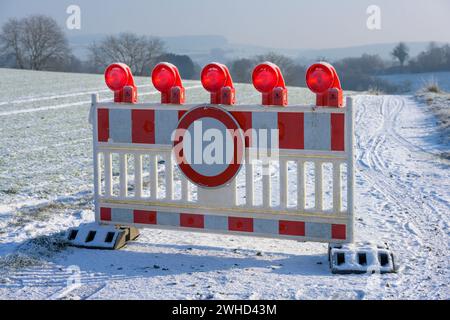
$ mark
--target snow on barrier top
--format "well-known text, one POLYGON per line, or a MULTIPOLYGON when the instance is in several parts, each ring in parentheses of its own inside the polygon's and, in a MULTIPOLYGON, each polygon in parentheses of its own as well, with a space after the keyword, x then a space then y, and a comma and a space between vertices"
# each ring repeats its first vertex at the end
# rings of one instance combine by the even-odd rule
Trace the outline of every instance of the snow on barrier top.
POLYGON ((352 99, 348 97, 344 106, 339 78, 333 67, 325 63, 317 63, 309 68, 306 75, 307 85, 317 96, 316 105, 287 105, 287 91, 280 69, 269 62, 256 66, 252 76, 255 88, 262 93, 262 105, 235 105, 235 89, 227 67, 217 63, 208 64, 202 71, 201 80, 206 90, 210 92, 211 103, 197 105, 184 104, 185 93, 178 70, 173 64, 159 63, 152 72, 153 85, 161 92, 161 103, 137 103, 137 91, 129 68, 122 64, 113 64, 105 71, 105 80, 114 93, 115 103, 100 103, 94 94, 92 104, 96 222, 105 224, 238 234, 323 242, 353 242, 353 122, 352 99))

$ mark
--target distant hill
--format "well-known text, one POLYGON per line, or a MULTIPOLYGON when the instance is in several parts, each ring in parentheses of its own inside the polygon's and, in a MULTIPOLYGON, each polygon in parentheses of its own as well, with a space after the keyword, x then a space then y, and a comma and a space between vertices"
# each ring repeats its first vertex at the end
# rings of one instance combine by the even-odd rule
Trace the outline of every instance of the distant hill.
MULTIPOLYGON (((386 59, 390 59, 390 53, 397 43, 386 43, 354 46, 339 48, 313 49, 304 49, 300 48, 296 49, 274 48, 243 44, 230 43, 224 36, 214 35, 198 35, 194 36, 182 36, 160 37, 165 41, 167 50, 177 54, 187 54, 196 62, 201 65, 211 61, 226 62, 232 59, 237 58, 248 57, 273 51, 286 55, 302 63, 307 64, 320 58, 325 58, 331 61, 348 57, 358 57, 365 53, 372 54, 377 54, 386 59)), ((88 52, 87 47, 94 41, 100 41, 106 36, 102 34, 80 35, 69 34, 68 38, 76 56, 82 59, 86 59, 88 52)), ((414 56, 421 52, 428 46, 429 42, 406 42, 410 50, 410 56, 414 56)))
POLYGON ((165 41, 167 48, 175 53, 198 52, 208 52, 214 48, 226 48, 230 45, 228 41, 224 36, 210 35, 199 35, 197 36, 179 36, 165 37, 161 38, 165 41))
MULTIPOLYGON (((324 57, 330 60, 335 60, 350 57, 358 57, 365 53, 370 54, 377 54, 384 59, 391 59, 390 53, 391 53, 393 49, 398 43, 381 43, 379 44, 373 44, 339 48, 316 49, 300 50, 298 56, 298 60, 315 60, 318 58, 324 57)), ((415 56, 425 49, 429 44, 429 42, 405 42, 410 49, 409 53, 411 57, 415 56)))

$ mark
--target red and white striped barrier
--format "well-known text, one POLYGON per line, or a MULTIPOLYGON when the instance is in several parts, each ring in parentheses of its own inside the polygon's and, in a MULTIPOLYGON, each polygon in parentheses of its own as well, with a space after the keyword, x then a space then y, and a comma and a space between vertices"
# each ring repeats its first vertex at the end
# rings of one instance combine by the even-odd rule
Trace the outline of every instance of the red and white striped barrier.
MULTIPOLYGON (((208 89, 211 93, 211 100, 225 102, 219 106, 215 104, 192 105, 172 103, 132 103, 133 100, 110 103, 99 103, 97 96, 93 96, 92 113, 94 140, 94 162, 96 221, 102 224, 237 234, 325 242, 353 242, 353 118, 352 99, 348 98, 343 106, 341 87, 328 89, 335 81, 316 91, 323 107, 312 105, 287 105, 287 89, 283 88, 285 82, 274 81, 274 86, 279 85, 283 87, 270 87, 263 94, 263 105, 234 105, 234 88, 231 82, 224 81, 224 85, 216 89, 208 89), (200 106, 204 110, 217 109, 231 117, 238 127, 246 132, 242 164, 229 176, 220 183, 214 184, 214 178, 205 179, 205 184, 199 183, 181 168, 173 154, 174 150, 173 132, 178 128, 184 116, 200 106), (252 155, 258 153, 261 141, 254 134, 259 131, 277 129, 279 133, 277 140, 277 158, 271 162, 271 174, 259 175, 260 164, 250 161, 252 155), (274 106, 266 106, 267 101, 273 102, 274 106)), ((164 89, 166 101, 176 101, 184 91, 178 83, 174 89, 164 89)), ((134 97, 134 88, 121 91, 130 91, 129 96, 134 97)), ((200 167, 200 171, 210 167, 200 167)))
MULTIPOLYGON (((326 112, 316 109, 312 112, 300 106, 292 106, 278 110, 273 108, 268 110, 259 108, 255 106, 243 106, 234 106, 227 109, 243 130, 253 129, 257 131, 261 129, 278 129, 280 133, 278 143, 280 149, 330 151, 345 151, 345 109, 337 109, 332 112, 326 112)), ((140 104, 136 104, 126 107, 122 104, 118 106, 104 104, 97 107, 97 143, 111 143, 167 145, 172 145, 171 135, 176 128, 181 117, 189 109, 183 108, 170 108, 164 104, 162 108, 153 105, 146 108, 140 104)), ((254 144, 249 145, 253 147, 258 147, 254 144)))
POLYGON ((112 205, 108 207, 100 207, 100 221, 123 225, 131 225, 139 227, 154 227, 174 229, 183 228, 194 230, 203 230, 212 232, 249 234, 257 236, 262 236, 284 238, 290 238, 330 242, 335 242, 341 240, 347 240, 347 225, 341 222, 334 223, 301 221, 288 217, 284 218, 290 220, 285 220, 278 218, 271 219, 267 217, 256 218, 239 216, 239 213, 232 215, 200 214, 153 211, 120 207, 112 205))

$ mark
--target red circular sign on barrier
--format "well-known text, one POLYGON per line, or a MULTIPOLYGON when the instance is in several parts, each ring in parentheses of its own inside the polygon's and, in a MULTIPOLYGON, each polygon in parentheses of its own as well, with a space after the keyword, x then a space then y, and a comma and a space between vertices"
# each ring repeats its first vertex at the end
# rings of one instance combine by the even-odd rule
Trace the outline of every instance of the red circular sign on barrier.
POLYGON ((183 173, 190 181, 199 186, 212 188, 221 186, 231 181, 238 172, 242 164, 244 148, 244 140, 242 131, 237 122, 230 113, 222 108, 215 106, 201 106, 192 109, 185 113, 180 120, 177 127, 173 143, 175 156, 178 166, 183 173))

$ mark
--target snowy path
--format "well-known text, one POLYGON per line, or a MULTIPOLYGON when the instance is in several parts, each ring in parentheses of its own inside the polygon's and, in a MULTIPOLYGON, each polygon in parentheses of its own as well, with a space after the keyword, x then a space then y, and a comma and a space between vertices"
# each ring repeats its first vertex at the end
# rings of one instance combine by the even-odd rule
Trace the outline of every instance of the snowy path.
MULTIPOLYGON (((0 298, 95 299, 107 298, 164 299, 170 298, 205 299, 248 298, 303 299, 432 298, 449 299, 449 257, 450 161, 439 156, 450 147, 437 144, 433 118, 409 96, 358 96, 356 102, 356 235, 359 240, 385 240, 392 246, 401 265, 400 273, 379 276, 357 275, 342 276, 329 274, 325 244, 167 231, 144 230, 139 240, 116 252, 62 247, 49 243, 54 238, 41 238, 37 236, 53 233, 92 219, 90 132, 86 119, 88 106, 83 104, 87 96, 80 96, 75 92, 69 101, 56 100, 56 104, 81 102, 75 109, 67 108, 63 116, 71 118, 69 125, 62 123, 59 115, 49 110, 15 113, 6 102, 4 111, 0 101, 0 119, 9 119, 0 126, 2 143, 0 210, 0 298), (69 292, 66 286, 71 274, 76 276, 79 269, 81 286, 69 292), (24 128, 32 126, 41 118, 34 137, 27 135, 18 137, 24 128), (72 138, 61 142, 63 136, 72 138), (23 138, 24 145, 17 144, 23 138)), ((41 97, 37 104, 28 107, 38 109, 49 102, 41 97)), ((247 102, 256 102, 259 96, 248 94, 247 102)), ((203 99, 199 89, 193 88, 198 100, 203 99)), ((90 88, 80 88, 78 92, 82 95, 90 88)), ((299 89, 291 95, 304 93, 299 89)), ((23 102, 17 101, 18 111, 23 102)))
POLYGON ((359 97, 357 101, 357 166, 358 170, 357 177, 358 189, 365 191, 358 193, 356 212, 368 230, 369 237, 359 228, 359 236, 370 238, 377 235, 373 232, 381 232, 398 253, 404 267, 399 285, 405 283, 401 297, 430 297, 425 293, 434 294, 442 289, 448 299, 449 265, 449 230, 448 226, 450 210, 450 161, 440 158, 437 146, 423 140, 433 134, 431 128, 433 120, 420 110, 411 98, 384 96, 386 97, 359 97), (363 199, 368 196, 374 199, 363 199), (365 210, 372 214, 364 214, 365 210))

